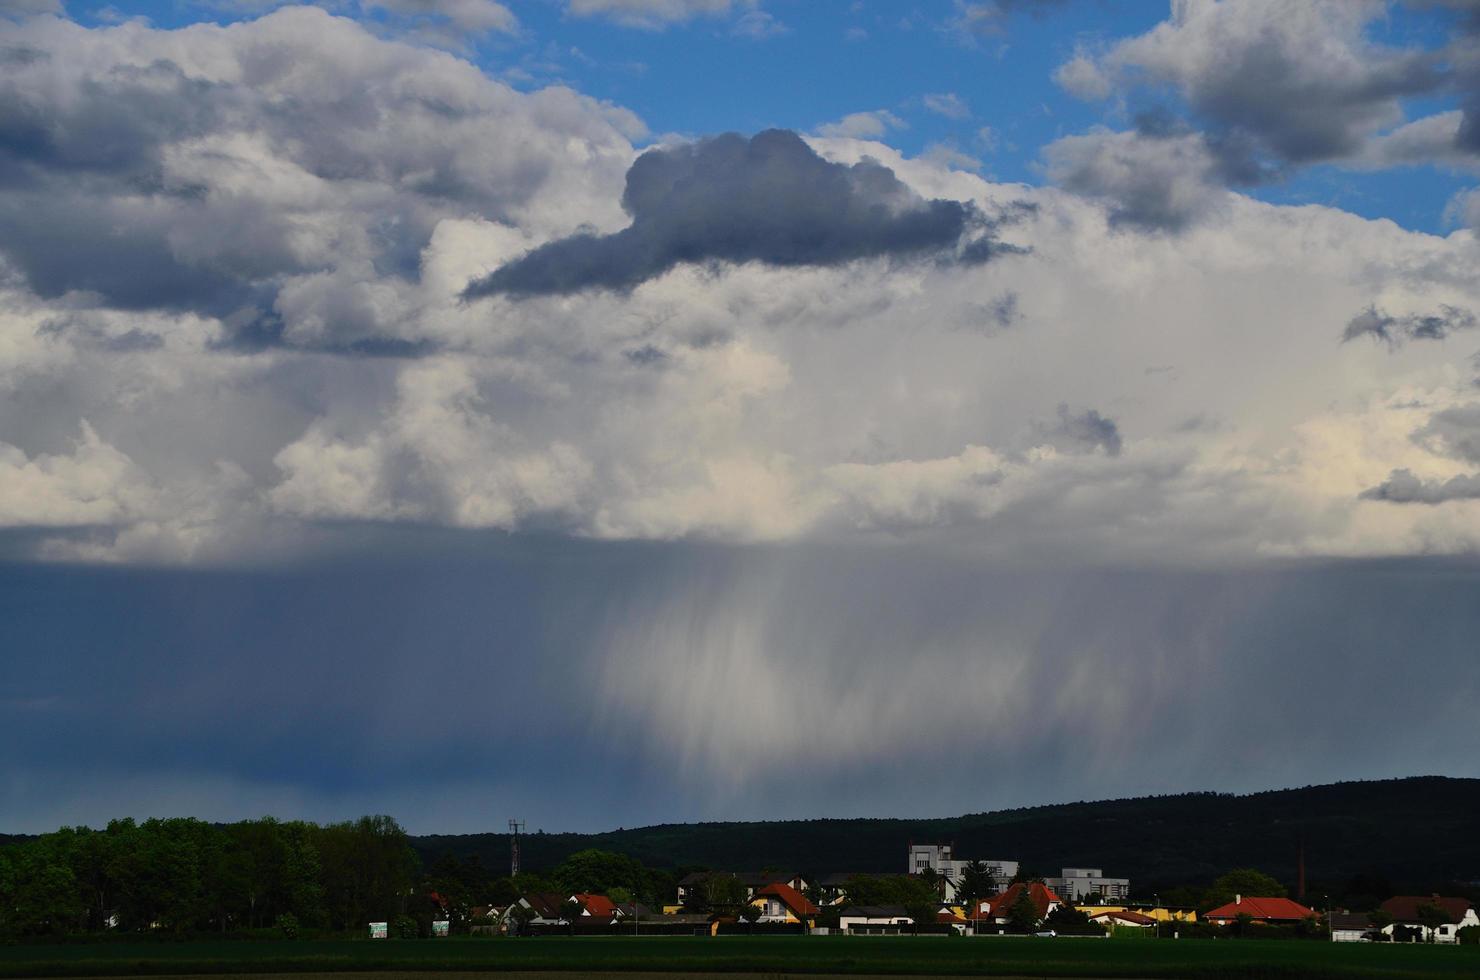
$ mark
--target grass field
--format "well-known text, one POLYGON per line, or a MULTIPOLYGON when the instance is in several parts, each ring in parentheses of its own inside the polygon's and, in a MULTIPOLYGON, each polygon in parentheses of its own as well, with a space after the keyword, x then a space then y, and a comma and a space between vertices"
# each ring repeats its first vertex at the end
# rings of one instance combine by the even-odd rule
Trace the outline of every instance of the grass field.
POLYGON ((181 942, 0 946, 0 977, 263 973, 314 973, 343 971, 442 972, 562 971, 574 973, 610 972, 945 975, 978 976, 1197 978, 1480 978, 1480 947, 1337 944, 1315 942, 1201 940, 1126 942, 1085 939, 1047 939, 866 937, 599 938, 414 941, 181 942))

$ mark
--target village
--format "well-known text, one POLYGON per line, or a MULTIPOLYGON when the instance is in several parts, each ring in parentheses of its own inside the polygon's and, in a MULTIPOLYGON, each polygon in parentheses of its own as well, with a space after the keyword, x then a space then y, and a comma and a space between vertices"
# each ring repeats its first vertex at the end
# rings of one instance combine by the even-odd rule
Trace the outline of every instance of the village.
MULTIPOLYGON (((504 906, 479 906, 470 911, 472 934, 516 936, 711 935, 1031 936, 1038 938, 1302 938, 1344 943, 1379 942, 1455 944, 1480 942, 1480 916, 1469 898, 1438 895, 1396 895, 1367 912, 1307 906, 1305 896, 1234 894, 1230 901, 1205 910, 1134 897, 1130 879, 1106 876, 1101 868, 1065 867, 1057 877, 1028 878, 1017 861, 961 858, 946 843, 909 844, 902 875, 832 873, 809 878, 793 871, 697 871, 680 878, 672 902, 654 908, 632 900, 626 889, 612 889, 617 894, 531 892, 504 906)), ((371 923, 372 938, 385 936, 386 923, 371 923)), ((447 921, 436 921, 433 935, 447 935, 447 921)), ((435 892, 429 897, 435 907, 447 905, 435 892)))

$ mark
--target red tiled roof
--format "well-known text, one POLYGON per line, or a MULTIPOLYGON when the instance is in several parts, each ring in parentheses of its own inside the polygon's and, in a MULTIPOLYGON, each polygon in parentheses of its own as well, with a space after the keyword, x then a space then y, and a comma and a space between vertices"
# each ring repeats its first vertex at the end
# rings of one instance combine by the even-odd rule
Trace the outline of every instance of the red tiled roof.
POLYGON ((1395 921, 1405 923, 1417 923, 1419 919, 1417 912, 1420 905, 1433 905, 1442 909, 1449 915, 1451 923, 1457 923, 1463 919, 1466 911, 1471 907, 1470 901, 1460 897, 1443 897, 1436 895, 1428 896, 1395 896, 1382 903, 1381 908, 1392 916, 1395 921))
POLYGON ((1210 911, 1205 915, 1205 919, 1232 921, 1242 914, 1246 914, 1256 920, 1277 921, 1298 921, 1314 916, 1315 912, 1295 901, 1285 898, 1243 896, 1241 900, 1226 904, 1210 911))
POLYGON ((968 923, 968 920, 948 910, 943 910, 937 911, 937 923, 942 924, 963 925, 968 923))
POLYGON ((1016 902, 1025 887, 1029 889, 1029 895, 1034 905, 1037 916, 1041 919, 1049 915, 1049 904, 1062 905, 1063 901, 1051 888, 1040 882, 1033 882, 1029 884, 1015 883, 987 903, 982 913, 994 918, 1005 917, 1016 902))
POLYGON ((766 896, 778 898, 793 914, 799 917, 814 916, 819 913, 819 909, 798 891, 787 884, 776 882, 759 889, 755 894, 759 896, 766 896))
POLYGON ((582 905, 591 916, 611 918, 617 909, 617 905, 604 895, 584 893, 576 893, 573 897, 582 905))

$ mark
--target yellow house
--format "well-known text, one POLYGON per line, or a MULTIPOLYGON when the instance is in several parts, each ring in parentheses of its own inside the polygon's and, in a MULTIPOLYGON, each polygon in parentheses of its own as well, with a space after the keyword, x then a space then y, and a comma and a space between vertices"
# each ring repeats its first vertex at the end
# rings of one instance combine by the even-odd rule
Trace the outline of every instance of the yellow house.
POLYGON ((1088 915, 1109 912, 1134 911, 1155 919, 1159 922, 1196 922, 1197 916, 1195 910, 1189 909, 1158 907, 1142 907, 1110 904, 1112 905, 1077 905, 1076 909, 1088 915))
POLYGON ((803 923, 810 927, 819 911, 817 907, 798 891, 789 885, 780 882, 770 884, 756 891, 750 904, 761 909, 760 922, 783 923, 803 923))

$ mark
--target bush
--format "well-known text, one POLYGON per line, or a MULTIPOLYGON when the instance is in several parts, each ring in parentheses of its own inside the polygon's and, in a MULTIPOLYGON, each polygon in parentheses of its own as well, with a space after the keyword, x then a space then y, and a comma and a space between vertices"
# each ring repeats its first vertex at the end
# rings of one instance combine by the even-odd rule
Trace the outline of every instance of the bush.
POLYGON ((391 932, 396 938, 405 939, 415 939, 419 937, 419 928, 414 918, 408 915, 400 915, 391 924, 391 932))
POLYGON ((1480 926, 1467 926, 1462 928, 1458 931, 1457 938, 1458 942, 1462 945, 1480 945, 1480 926))
POLYGON ((275 926, 285 939, 295 939, 299 937, 300 924, 298 918, 291 913, 283 913, 276 918, 275 926))

